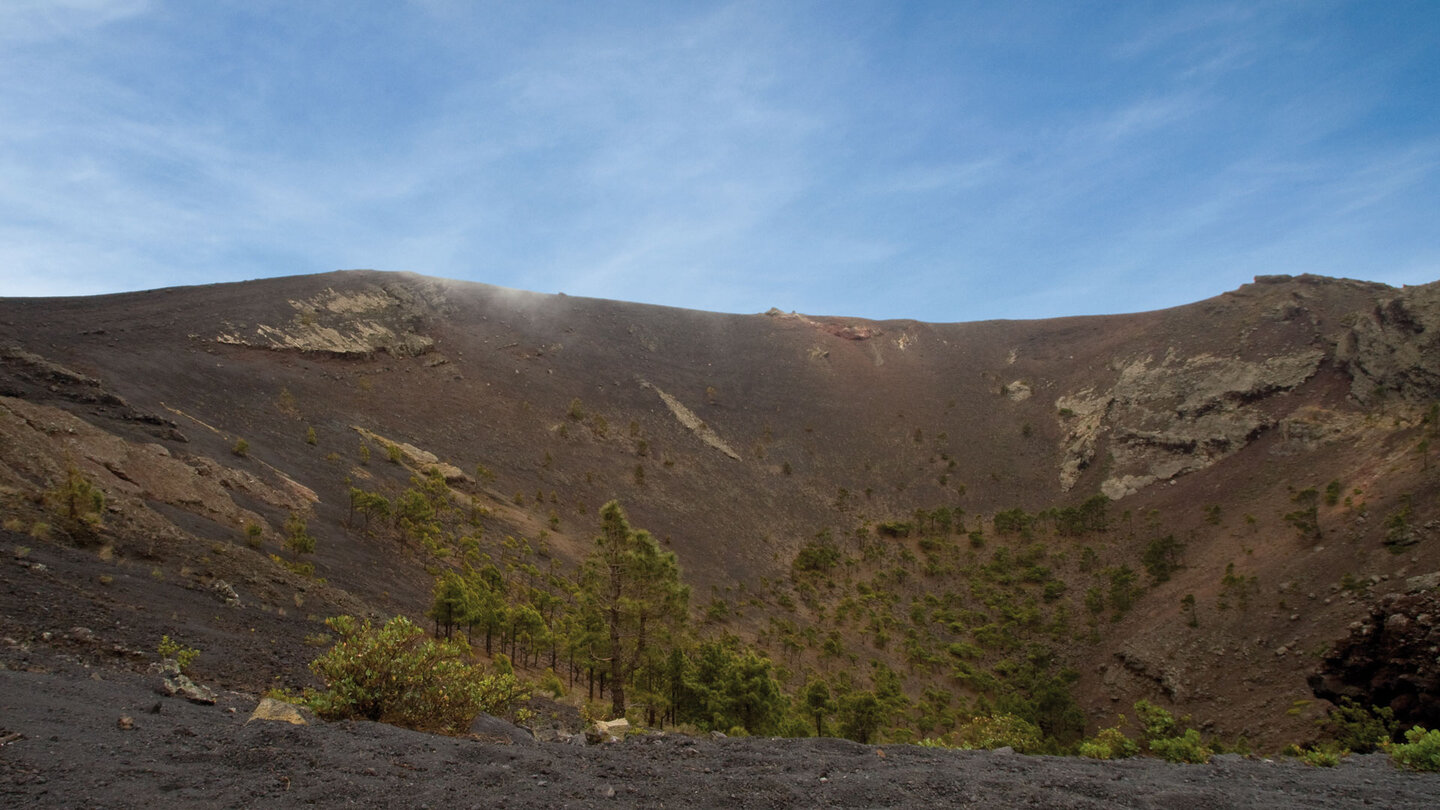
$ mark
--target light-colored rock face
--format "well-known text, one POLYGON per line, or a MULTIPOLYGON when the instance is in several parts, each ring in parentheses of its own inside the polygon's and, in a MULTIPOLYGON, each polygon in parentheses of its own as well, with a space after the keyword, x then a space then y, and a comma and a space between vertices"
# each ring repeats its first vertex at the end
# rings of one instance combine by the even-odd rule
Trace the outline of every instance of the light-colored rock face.
POLYGON ((1116 381, 1109 390, 1086 389, 1057 398, 1056 406, 1068 431, 1061 444, 1060 485, 1067 492, 1096 458, 1104 438, 1112 461, 1100 491, 1116 500, 1153 483, 1210 466, 1239 450, 1276 421, 1253 405, 1260 399, 1300 386, 1316 372, 1325 354, 1317 349, 1255 362, 1204 354, 1182 359, 1172 353, 1157 363, 1151 355, 1120 363, 1116 381))
POLYGON ((1402 289, 1395 297, 1380 302, 1371 313, 1353 316, 1354 322, 1349 331, 1337 343, 1336 358, 1349 372, 1352 378, 1351 395, 1361 403, 1368 404, 1392 392, 1411 400, 1428 401, 1440 398, 1440 283, 1402 289))
POLYGON ((113 517, 129 521, 135 530, 157 533, 172 530, 169 521, 150 508, 151 503, 165 503, 243 533, 248 524, 267 526, 265 518, 236 502, 234 494, 240 494, 283 511, 304 512, 318 499, 314 493, 273 468, 263 467, 264 477, 227 466, 203 456, 177 458, 161 445, 132 442, 105 431, 61 409, 0 396, 0 444, 10 449, 5 460, 0 462, 0 505, 32 501, 38 481, 44 489, 63 479, 71 466, 106 494, 107 520, 113 517))
POLYGON ((297 314, 285 324, 230 325, 214 338, 217 342, 250 347, 366 357, 382 351, 401 357, 423 354, 434 347, 433 339, 415 331, 415 320, 438 302, 418 297, 413 291, 399 286, 344 293, 329 289, 308 299, 288 301, 297 314))

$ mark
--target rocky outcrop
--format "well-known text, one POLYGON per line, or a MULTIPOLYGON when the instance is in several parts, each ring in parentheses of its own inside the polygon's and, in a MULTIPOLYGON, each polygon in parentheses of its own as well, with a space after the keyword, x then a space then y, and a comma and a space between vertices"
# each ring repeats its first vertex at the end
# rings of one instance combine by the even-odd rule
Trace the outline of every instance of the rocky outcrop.
POLYGON ((1067 492, 1096 457, 1103 436, 1114 461, 1100 490, 1115 500, 1151 484, 1210 466, 1242 448, 1277 421, 1254 405, 1260 400, 1301 385, 1316 372, 1325 354, 1316 349, 1255 361, 1204 355, 1181 358, 1172 353, 1158 363, 1149 355, 1120 364, 1117 379, 1109 391, 1084 390, 1058 398, 1055 406, 1069 430, 1061 444, 1060 484, 1067 492))
POLYGON ((1351 327, 1337 342, 1336 358, 1352 377, 1351 395, 1362 404, 1368 404, 1380 397, 1392 394, 1411 401, 1429 401, 1440 397, 1440 282, 1405 288, 1392 297, 1380 301, 1371 312, 1350 315, 1351 327))
POLYGON ((438 291, 398 284, 365 288, 359 291, 341 292, 330 289, 308 299, 288 301, 296 314, 287 322, 278 324, 230 325, 214 339, 220 343, 269 349, 320 353, 338 356, 369 357, 381 352, 400 357, 420 355, 434 349, 434 339, 421 333, 425 320, 444 301, 438 291))
POLYGON ((215 693, 207 687, 198 684, 182 672, 178 663, 172 659, 166 659, 154 667, 162 679, 157 691, 167 696, 183 698, 193 703, 205 705, 214 705, 216 701, 215 693))
POLYGON ((681 424, 695 435, 704 443, 734 460, 740 460, 739 454, 732 448, 711 428, 692 411, 675 398, 647 381, 640 380, 641 387, 654 391, 681 424))
POLYGON ((437 469, 447 482, 452 484, 469 481, 469 476, 456 466, 442 461, 436 454, 405 442, 391 439, 358 426, 352 426, 354 430, 367 440, 386 448, 394 447, 407 465, 422 471, 437 469))
MULTIPOLYGON (((1328 653, 1316 672, 1309 676, 1308 683, 1317 697, 1337 703, 1346 697, 1363 706, 1389 707, 1394 711, 1396 720, 1408 724, 1414 723, 1430 728, 1440 727, 1440 591, 1430 589, 1418 593, 1392 594, 1383 597, 1367 618, 1352 625, 1350 634, 1328 653)), ((1419 588, 1429 583, 1416 577, 1419 588)))

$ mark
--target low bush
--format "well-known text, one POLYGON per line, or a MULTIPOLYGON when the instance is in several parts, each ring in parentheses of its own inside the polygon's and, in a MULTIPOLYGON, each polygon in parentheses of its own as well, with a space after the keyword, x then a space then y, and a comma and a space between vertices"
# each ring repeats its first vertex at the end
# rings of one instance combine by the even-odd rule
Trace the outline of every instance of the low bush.
POLYGON ((157 650, 162 659, 174 660, 180 672, 187 672, 190 666, 200 653, 198 649, 189 647, 173 640, 167 635, 163 635, 157 650))
POLYGON ((1386 742, 1392 741, 1397 730, 1393 710, 1388 707, 1366 707, 1349 698, 1342 697, 1338 706, 1330 712, 1325 724, 1338 745, 1354 753, 1371 753, 1386 742))
POLYGON ((1428 731, 1418 726, 1406 731, 1406 743, 1387 743, 1384 747, 1395 764, 1417 771, 1440 772, 1440 729, 1428 731))
MULTIPOLYGON (((1139 753, 1139 744, 1125 735, 1118 726, 1101 729, 1093 739, 1083 741, 1079 744, 1078 753, 1083 757, 1106 760, 1133 757, 1139 753)), ((1123 716, 1119 722, 1124 722, 1123 716)))
POLYGON ((1168 762, 1201 764, 1209 762, 1213 750, 1202 738, 1197 730, 1185 727, 1189 721, 1188 716, 1178 721, 1170 712, 1142 698, 1134 704, 1149 751, 1168 762))
POLYGON ((468 645, 431 639, 425 631, 403 616, 394 618, 379 628, 350 616, 338 616, 325 622, 340 638, 328 652, 311 663, 311 669, 325 683, 326 690, 307 694, 308 704, 325 719, 367 719, 420 730, 462 733, 480 712, 504 716, 515 703, 528 697, 512 673, 487 675, 480 667, 468 661, 468 645))
POLYGON ((1032 752, 1041 746, 1043 735, 1039 728, 1023 719, 1009 714, 998 714, 989 716, 977 716, 962 724, 954 733, 955 747, 968 750, 991 750, 1007 746, 1021 753, 1032 752))
POLYGON ((1209 746, 1205 744, 1197 730, 1187 728, 1183 734, 1173 737, 1151 740, 1149 744, 1151 752, 1168 762, 1202 764, 1209 762, 1212 752, 1209 746))

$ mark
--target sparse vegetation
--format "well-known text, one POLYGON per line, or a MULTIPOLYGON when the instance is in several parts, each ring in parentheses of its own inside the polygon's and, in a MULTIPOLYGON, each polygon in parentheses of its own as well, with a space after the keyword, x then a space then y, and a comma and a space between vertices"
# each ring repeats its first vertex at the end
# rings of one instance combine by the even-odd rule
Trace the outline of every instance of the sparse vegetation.
POLYGON ((62 483, 45 493, 44 499, 52 511, 73 531, 91 532, 101 526, 106 502, 104 492, 95 485, 72 463, 67 467, 66 476, 62 483))
POLYGON ((171 639, 169 635, 163 635, 158 645, 157 650, 162 659, 173 660, 180 672, 187 673, 191 665, 201 652, 197 649, 187 646, 171 639))

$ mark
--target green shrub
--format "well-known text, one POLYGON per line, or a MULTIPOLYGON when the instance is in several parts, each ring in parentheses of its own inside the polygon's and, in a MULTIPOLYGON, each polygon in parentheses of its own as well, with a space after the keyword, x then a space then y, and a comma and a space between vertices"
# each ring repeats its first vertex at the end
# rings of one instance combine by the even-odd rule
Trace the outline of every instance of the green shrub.
POLYGON ((1414 770, 1432 772, 1440 771, 1440 730, 1427 730, 1417 726, 1406 732, 1406 743, 1387 743, 1384 747, 1395 764, 1414 770))
POLYGON ((1024 719, 1008 714, 973 717, 954 731, 955 747, 968 750, 991 750, 1007 746, 1022 754, 1040 748, 1043 735, 1039 728, 1024 719))
POLYGON ((1213 749, 1202 740, 1200 733, 1192 728, 1183 728, 1189 721, 1188 716, 1178 722, 1170 712, 1142 698, 1134 706, 1150 752, 1169 762, 1202 764, 1209 762, 1213 749))
POLYGON ((247 440, 240 437, 232 447, 232 453, 239 457, 244 457, 248 456, 249 444, 247 440))
POLYGON ((1202 764, 1209 762, 1212 752, 1209 746, 1204 743, 1198 731, 1194 729, 1186 729, 1184 733, 1178 736, 1152 740, 1149 745, 1151 752, 1168 762, 1202 764))
POLYGON ((67 521, 71 529, 92 530, 101 525, 105 508, 105 496, 102 490, 89 481, 79 469, 72 464, 68 467, 65 482, 45 493, 44 499, 54 512, 67 521))
POLYGON ((1371 753, 1378 749, 1381 745, 1394 739, 1397 726, 1392 708, 1366 707, 1347 697, 1342 697, 1338 706, 1329 713, 1326 723, 1336 743, 1343 748, 1356 753, 1371 753))
POLYGON ((170 659, 175 661, 179 670, 183 673, 187 671, 194 660, 201 653, 198 649, 185 646, 173 640, 167 635, 163 635, 157 649, 162 659, 170 659))
POLYGON ((1172 736, 1177 730, 1176 720, 1170 712, 1142 698, 1133 705, 1142 728, 1143 735, 1148 740, 1172 736))
POLYGON ((1181 567, 1180 559, 1185 547, 1185 542, 1177 540, 1172 534, 1161 538, 1156 538, 1149 543, 1142 554, 1142 562, 1151 579, 1151 585, 1157 585, 1169 581, 1175 571, 1181 567))
MULTIPOLYGON (((1077 752, 1083 757, 1106 760, 1133 757, 1139 753, 1139 744, 1125 735, 1118 726, 1101 729, 1092 740, 1081 741, 1077 752)), ((1125 722, 1122 716, 1120 723, 1125 722)))
POLYGON ((310 664, 313 672, 324 682, 326 690, 306 695, 311 708, 325 719, 366 719, 422 730, 462 732, 479 712, 505 715, 513 704, 528 697, 512 673, 489 675, 467 660, 468 646, 461 642, 445 642, 428 638, 425 631, 403 616, 395 617, 378 629, 351 616, 337 616, 325 622, 339 637, 334 647, 310 664))
POLYGON ((1283 753, 1288 756, 1295 757, 1305 764, 1315 767, 1334 767, 1338 765, 1342 757, 1350 753, 1335 745, 1315 745, 1305 748, 1295 745, 1290 745, 1283 753))

